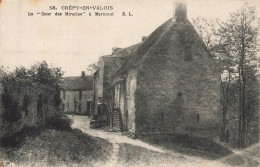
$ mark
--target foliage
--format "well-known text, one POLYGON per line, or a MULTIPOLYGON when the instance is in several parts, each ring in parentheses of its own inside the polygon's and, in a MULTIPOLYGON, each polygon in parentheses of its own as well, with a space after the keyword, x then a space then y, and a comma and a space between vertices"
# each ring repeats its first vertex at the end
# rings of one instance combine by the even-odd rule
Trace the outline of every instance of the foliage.
POLYGON ((216 38, 215 33, 216 32, 215 21, 213 20, 208 19, 200 17, 193 19, 192 22, 195 28, 199 34, 199 35, 202 39, 206 46, 209 51, 212 51, 214 49, 215 45, 216 41, 217 42, 215 38, 216 38))
POLYGON ((91 75, 92 75, 98 70, 99 66, 99 62, 95 63, 88 65, 87 70, 90 76, 91 75))
POLYGON ((87 135, 78 130, 60 131, 49 128, 26 127, 22 131, 15 134, 4 139, 1 143, 3 147, 3 150, 1 150, 1 157, 7 159, 12 162, 18 165, 23 166, 82 166, 81 163, 89 166, 96 161, 106 161, 110 155, 111 150, 112 146, 109 142, 99 138, 94 138, 87 135))
POLYGON ((49 66, 46 62, 47 61, 43 61, 43 62, 35 64, 31 68, 28 72, 32 80, 32 82, 39 83, 44 84, 42 85, 54 86, 58 86, 58 84, 62 82, 62 77, 64 73, 62 72, 61 68, 49 66))
POLYGON ((6 148, 15 148, 20 147, 25 141, 27 136, 28 137, 35 137, 39 135, 43 129, 38 127, 25 127, 18 132, 11 134, 13 135, 6 136, 2 138, 1 139, 0 146, 6 148))
POLYGON ((4 111, 3 115, 3 119, 9 122, 15 122, 21 119, 22 116, 18 106, 18 104, 17 100, 11 97, 9 93, 5 90, 3 94, 2 95, 2 100, 5 113, 4 111))
MULTIPOLYGON (((238 126, 240 146, 245 147, 249 142, 251 125, 253 120, 250 113, 255 113, 258 109, 258 89, 258 84, 256 78, 257 51, 259 51, 258 44, 258 35, 259 27, 257 22, 258 18, 256 16, 256 10, 255 6, 251 6, 246 3, 245 5, 235 12, 231 13, 229 19, 224 21, 216 20, 215 25, 209 20, 202 18, 198 18, 193 20, 195 27, 211 53, 215 58, 219 66, 219 71, 228 75, 228 79, 221 82, 223 99, 222 101, 223 111, 222 117, 223 123, 223 138, 226 139, 226 125, 229 121, 226 115, 233 115, 234 119, 238 119, 239 125, 233 125, 238 126), (239 76, 234 82, 233 78, 234 74, 239 76), (231 92, 236 90, 235 94, 231 92), (234 114, 226 112, 234 112, 234 114)), ((258 114, 253 114, 254 116, 258 118, 258 114)))
POLYGON ((60 91, 58 90, 56 90, 56 92, 53 99, 54 99, 54 105, 55 107, 59 107, 61 105, 62 101, 60 95, 60 91))
POLYGON ((60 114, 56 114, 52 116, 48 118, 47 117, 46 124, 48 128, 59 130, 62 131, 68 131, 72 130, 71 127, 71 123, 72 123, 70 119, 64 115, 60 114))
POLYGON ((252 67, 254 66, 254 62, 253 62, 256 58, 257 47, 258 29, 257 25, 255 24, 256 20, 255 10, 256 10, 254 6, 248 6, 247 4, 239 10, 235 12, 230 14, 230 18, 227 22, 223 22, 219 23, 220 28, 218 32, 221 37, 221 43, 227 43, 228 49, 228 54, 233 56, 233 60, 236 65, 236 69, 239 75, 238 84, 239 82, 239 103, 238 108, 240 116, 239 119, 239 141, 241 146, 244 147, 246 146, 247 136, 246 130, 248 125, 247 119, 248 115, 246 100, 246 89, 248 86, 247 82, 249 77, 255 73, 252 67))
MULTIPOLYGON (((2 99, 4 110, 3 119, 9 122, 17 122, 21 117, 21 110, 27 108, 29 104, 29 100, 27 106, 19 106, 18 100, 23 94, 24 90, 32 88, 33 84, 39 88, 43 88, 47 90, 56 90, 56 94, 54 101, 55 107, 58 107, 61 101, 58 97, 59 88, 59 84, 62 80, 63 73, 60 68, 50 66, 44 61, 33 65, 29 70, 24 67, 18 67, 12 72, 8 72, 1 67, 1 76, 2 74, 1 83, 3 90, 2 99)), ((40 99, 38 107, 40 113, 40 108, 42 101, 40 99)), ((30 98, 28 96, 28 101, 30 98)))

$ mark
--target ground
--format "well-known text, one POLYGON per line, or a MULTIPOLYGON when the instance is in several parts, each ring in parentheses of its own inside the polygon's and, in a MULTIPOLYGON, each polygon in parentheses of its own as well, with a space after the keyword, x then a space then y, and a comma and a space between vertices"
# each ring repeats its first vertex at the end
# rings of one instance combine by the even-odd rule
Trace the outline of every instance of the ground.
POLYGON ((68 118, 64 118, 56 117, 48 122, 48 127, 27 127, 17 134, 0 141, 0 167, 11 167, 22 167, 33 166, 38 167, 56 166, 69 167, 73 166, 78 167, 102 167, 149 166, 162 167, 173 166, 216 167, 227 166, 256 167, 260 165, 260 158, 259 144, 250 147, 244 150, 233 150, 224 156, 223 154, 227 149, 218 143, 199 138, 191 141, 184 138, 180 141, 169 136, 154 140, 134 139, 129 138, 121 133, 111 132, 107 132, 103 129, 91 129, 89 125, 91 120, 85 116, 70 115, 69 117, 73 122, 71 127, 68 118))
POLYGON ((259 156, 259 145, 254 146, 250 149, 243 151, 238 151, 235 153, 225 157, 214 160, 205 159, 198 156, 193 156, 177 152, 171 149, 167 149, 164 147, 157 146, 149 144, 138 139, 132 139, 125 136, 121 133, 111 132, 107 132, 103 130, 92 129, 89 127, 90 119, 84 116, 75 116, 69 116, 73 121, 72 128, 76 128, 89 135, 95 137, 101 138, 109 141, 112 145, 112 152, 109 160, 105 162, 98 162, 93 166, 157 166, 155 167, 162 166, 208 166, 206 167, 213 166, 211 167, 219 166, 217 167, 226 166, 258 166, 260 161, 259 156))

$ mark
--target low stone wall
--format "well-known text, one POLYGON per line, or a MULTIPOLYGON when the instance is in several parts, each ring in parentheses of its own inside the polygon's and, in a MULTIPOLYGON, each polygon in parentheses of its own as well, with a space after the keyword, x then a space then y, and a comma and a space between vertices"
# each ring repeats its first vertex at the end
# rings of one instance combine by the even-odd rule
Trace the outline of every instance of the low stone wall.
POLYGON ((6 109, 4 102, 5 97, 3 88, 1 86, 0 93, 0 137, 6 136, 19 131, 24 127, 29 126, 41 126, 45 125, 46 119, 48 116, 52 115, 56 112, 59 112, 59 106, 55 106, 55 98, 56 90, 48 88, 44 86, 38 84, 34 84, 28 87, 24 87, 19 90, 15 90, 9 91, 9 98, 12 102, 9 106, 15 105, 17 107, 10 107, 15 109, 17 111, 6 109))

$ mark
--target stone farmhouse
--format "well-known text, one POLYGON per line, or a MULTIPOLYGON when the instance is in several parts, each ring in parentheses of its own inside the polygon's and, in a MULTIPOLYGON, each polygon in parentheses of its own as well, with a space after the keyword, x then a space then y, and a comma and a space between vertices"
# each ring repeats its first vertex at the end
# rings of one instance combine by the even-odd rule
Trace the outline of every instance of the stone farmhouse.
POLYGON ((61 92, 60 92, 62 103, 62 110, 67 113, 70 113, 84 115, 88 115, 88 116, 92 113, 93 107, 93 76, 86 76, 84 71, 81 76, 73 77, 68 77, 64 78, 64 82, 60 85, 61 87, 61 92))
POLYGON ((221 94, 220 82, 221 76, 217 69, 216 65, 213 58, 208 51, 205 45, 193 26, 187 18, 187 10, 185 5, 180 3, 176 7, 174 16, 160 26, 146 38, 139 43, 124 49, 114 48, 112 54, 100 58, 99 68, 94 75, 94 114, 98 116, 98 120, 106 122, 112 128, 118 130, 125 131, 136 136, 148 134, 173 133, 192 133, 201 135, 205 134, 214 136, 220 134, 221 118, 221 94))

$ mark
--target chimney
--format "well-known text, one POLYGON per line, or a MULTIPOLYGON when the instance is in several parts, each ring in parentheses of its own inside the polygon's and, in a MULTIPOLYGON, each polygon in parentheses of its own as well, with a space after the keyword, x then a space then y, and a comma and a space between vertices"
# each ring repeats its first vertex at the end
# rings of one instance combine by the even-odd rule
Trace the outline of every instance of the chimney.
POLYGON ((113 54, 117 51, 121 49, 122 48, 117 47, 113 47, 112 50, 112 54, 113 54))
POLYGON ((142 42, 148 37, 146 36, 142 36, 142 42))
POLYGON ((82 71, 81 75, 81 79, 84 79, 85 77, 85 71, 82 71))
POLYGON ((181 2, 177 2, 175 5, 175 18, 176 22, 182 22, 186 20, 187 18, 187 8, 185 3, 181 2))

